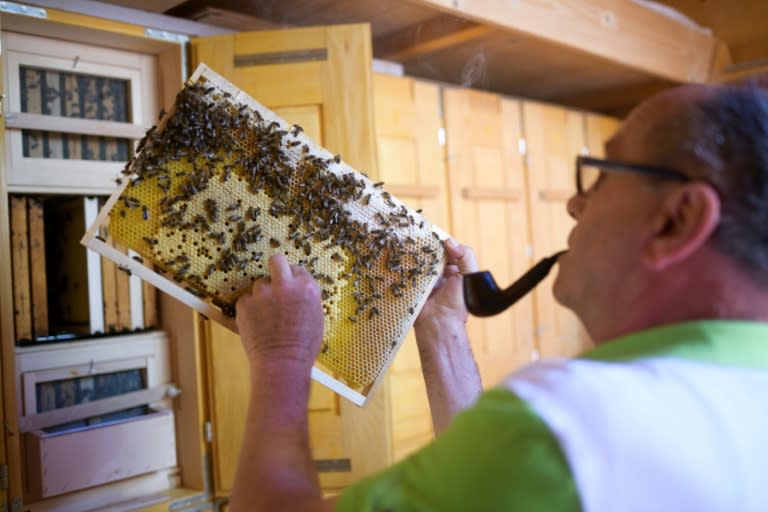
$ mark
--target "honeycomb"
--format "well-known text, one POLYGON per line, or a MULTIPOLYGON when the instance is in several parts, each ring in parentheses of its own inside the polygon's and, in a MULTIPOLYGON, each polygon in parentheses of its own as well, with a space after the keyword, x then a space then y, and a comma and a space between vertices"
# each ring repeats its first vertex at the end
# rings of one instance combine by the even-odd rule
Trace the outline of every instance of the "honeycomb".
POLYGON ((128 182, 109 213, 109 234, 150 262, 169 278, 229 316, 234 316, 237 298, 250 290, 254 280, 268 273, 266 261, 272 253, 283 252, 291 263, 304 266, 320 284, 325 318, 322 347, 316 363, 352 388, 367 389, 382 374, 394 350, 410 327, 443 262, 443 247, 427 219, 389 194, 382 183, 376 183, 309 139, 298 125, 290 125, 222 79, 209 79, 202 75, 184 85, 173 107, 139 144, 136 155, 123 172, 128 182))

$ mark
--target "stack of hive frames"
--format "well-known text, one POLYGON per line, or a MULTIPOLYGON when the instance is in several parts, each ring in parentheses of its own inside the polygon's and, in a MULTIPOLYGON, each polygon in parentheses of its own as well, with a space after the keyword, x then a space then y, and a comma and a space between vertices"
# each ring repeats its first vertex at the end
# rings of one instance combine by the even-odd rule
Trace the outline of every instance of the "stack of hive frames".
POLYGON ((311 140, 297 125, 290 125, 202 64, 179 94, 173 107, 140 143, 137 154, 124 171, 125 176, 82 242, 230 329, 237 330, 232 319, 237 298, 250 289, 254 280, 267 273, 266 259, 275 252, 284 252, 291 262, 307 268, 321 285, 325 318, 323 343, 312 376, 361 406, 380 380, 432 287, 443 264, 443 249, 437 232, 423 216, 387 193, 382 183, 375 183, 311 140), (112 237, 142 256, 133 260, 104 244, 97 233, 106 228, 112 237), (143 261, 152 262, 165 277, 148 270, 143 261))

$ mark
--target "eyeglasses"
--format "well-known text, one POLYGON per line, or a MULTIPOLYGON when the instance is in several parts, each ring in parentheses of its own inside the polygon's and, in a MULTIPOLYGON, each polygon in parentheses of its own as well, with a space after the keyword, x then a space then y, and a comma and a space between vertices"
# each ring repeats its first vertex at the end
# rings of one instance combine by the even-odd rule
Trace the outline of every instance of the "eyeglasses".
POLYGON ((585 156, 577 156, 575 165, 576 173, 576 188, 579 195, 583 195, 594 187, 602 175, 606 171, 621 171, 638 173, 659 178, 670 179, 680 181, 690 181, 691 178, 679 171, 663 168, 603 159, 585 156))

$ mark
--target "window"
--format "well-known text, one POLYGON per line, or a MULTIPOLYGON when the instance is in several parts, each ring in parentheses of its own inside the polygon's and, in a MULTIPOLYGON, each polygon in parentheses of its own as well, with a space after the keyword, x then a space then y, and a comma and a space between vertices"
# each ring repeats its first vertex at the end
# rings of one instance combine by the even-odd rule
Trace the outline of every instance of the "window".
POLYGON ((152 123, 157 110, 152 85, 155 81, 154 58, 150 56, 6 32, 3 44, 7 49, 5 86, 8 96, 8 109, 6 113, 8 173, 8 185, 10 191, 98 193, 107 194, 114 190, 114 181, 132 154, 135 142, 140 139, 152 123))

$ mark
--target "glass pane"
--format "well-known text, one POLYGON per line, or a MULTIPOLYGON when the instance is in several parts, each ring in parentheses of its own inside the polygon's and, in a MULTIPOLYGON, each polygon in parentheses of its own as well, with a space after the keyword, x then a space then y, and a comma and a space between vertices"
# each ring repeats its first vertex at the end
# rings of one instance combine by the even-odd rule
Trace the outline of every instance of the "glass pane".
MULTIPOLYGON (((146 388, 144 369, 133 369, 98 375, 79 377, 55 381, 36 383, 37 413, 75 405, 140 390, 146 388)), ((143 415, 150 412, 147 406, 142 405, 78 421, 67 423, 44 429, 48 433, 71 430, 88 426, 116 421, 121 419, 143 415)))
POLYGON ((38 383, 36 385, 37 413, 92 401, 140 390, 145 388, 144 375, 144 369, 133 369, 116 372, 38 383))
POLYGON ((20 66, 21 112, 88 119, 116 121, 128 123, 132 122, 129 88, 130 84, 128 80, 20 66))
POLYGON ((22 136, 23 156, 27 158, 47 158, 110 161, 118 161, 123 162, 129 160, 129 150, 132 146, 131 139, 73 134, 35 130, 22 130, 22 136))

